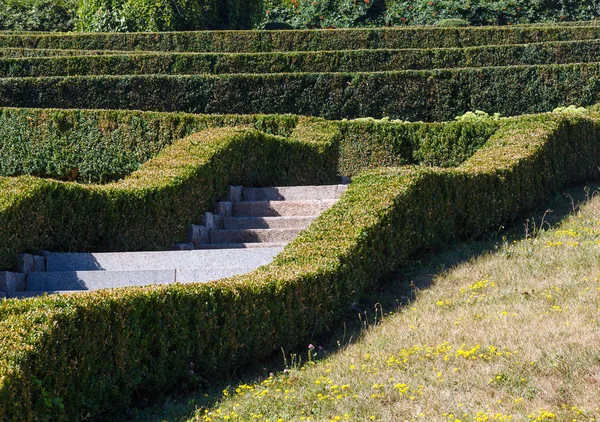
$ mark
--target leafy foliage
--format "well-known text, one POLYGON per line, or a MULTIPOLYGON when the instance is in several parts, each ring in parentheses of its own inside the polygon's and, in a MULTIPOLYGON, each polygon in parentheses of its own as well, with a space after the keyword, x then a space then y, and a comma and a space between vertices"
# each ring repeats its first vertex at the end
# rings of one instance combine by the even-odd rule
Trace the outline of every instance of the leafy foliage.
POLYGON ((73 29, 75 16, 76 0, 0 0, 0 30, 29 31, 68 31, 73 29))
POLYGON ((258 0, 245 1, 237 0, 222 1, 212 0, 176 0, 168 2, 159 2, 151 0, 93 0, 91 1, 81 1, 77 13, 77 29, 83 31, 103 32, 108 31, 165 31, 203 29, 249 28, 256 19, 256 15, 262 10, 262 3, 258 0))
POLYGON ((482 0, 421 0, 417 1, 403 0, 386 0, 386 14, 385 19, 388 25, 432 25, 442 20, 455 19, 465 20, 472 25, 497 25, 550 22, 592 20, 600 16, 600 1, 596 0, 502 0, 498 1, 482 0))

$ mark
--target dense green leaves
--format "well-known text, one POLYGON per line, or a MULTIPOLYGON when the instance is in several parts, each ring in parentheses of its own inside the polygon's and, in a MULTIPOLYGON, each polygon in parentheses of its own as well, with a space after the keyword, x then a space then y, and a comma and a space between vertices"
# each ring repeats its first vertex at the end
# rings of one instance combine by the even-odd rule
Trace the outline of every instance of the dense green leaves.
POLYGON ((434 1, 424 0, 386 0, 386 23, 396 25, 430 25, 446 19, 462 19, 473 25, 497 25, 545 22, 554 22, 592 20, 600 16, 600 2, 596 0, 515 0, 438 0, 434 1))
MULTIPOLYGON (((600 55, 600 40, 574 41, 443 49, 399 49, 353 50, 306 52, 242 53, 126 53, 98 54, 97 50, 87 54, 81 49, 82 54, 66 52, 64 57, 0 58, 0 77, 74 76, 79 75, 117 75, 168 74, 172 75, 209 74, 324 72, 361 72, 479 67, 594 62, 600 55)), ((15 56, 19 54, 25 56, 35 54, 30 50, 9 49, 5 54, 15 56)), ((55 54, 55 50, 41 50, 40 55, 55 54)))

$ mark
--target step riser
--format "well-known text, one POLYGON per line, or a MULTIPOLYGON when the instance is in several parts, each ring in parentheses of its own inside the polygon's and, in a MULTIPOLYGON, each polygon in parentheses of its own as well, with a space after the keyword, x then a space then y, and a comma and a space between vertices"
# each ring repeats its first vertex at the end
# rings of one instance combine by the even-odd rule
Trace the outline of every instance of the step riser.
POLYGON ((241 200, 246 201, 264 201, 287 200, 312 200, 339 199, 343 193, 347 190, 347 185, 333 185, 329 186, 312 186, 290 187, 249 188, 243 188, 241 200))
POLYGON ((232 217, 223 219, 223 228, 226 230, 262 229, 285 229, 290 228, 301 229, 305 229, 314 221, 315 217, 232 217))
POLYGON ((233 217, 265 217, 288 216, 317 216, 322 212, 331 207, 337 200, 323 200, 321 201, 298 201, 290 202, 286 201, 254 202, 243 202, 233 203, 233 217))
POLYGON ((248 230, 212 230, 210 233, 210 243, 214 244, 231 243, 242 243, 265 242, 288 242, 294 239, 301 231, 301 229, 252 229, 248 230))
POLYGON ((94 271, 72 272, 33 273, 28 276, 28 291, 35 291, 97 290, 101 289, 176 283, 207 282, 242 274, 253 270, 257 267, 228 267, 230 268, 213 269, 209 270, 199 269, 164 270, 144 271, 94 271))
POLYGON ((214 250, 175 251, 155 252, 113 253, 47 253, 47 268, 48 272, 63 271, 87 271, 102 270, 113 271, 144 270, 154 270, 184 268, 214 268, 229 265, 242 267, 256 265, 265 265, 271 262, 274 256, 282 251, 283 247, 266 248, 247 250, 226 250, 222 251, 214 250))

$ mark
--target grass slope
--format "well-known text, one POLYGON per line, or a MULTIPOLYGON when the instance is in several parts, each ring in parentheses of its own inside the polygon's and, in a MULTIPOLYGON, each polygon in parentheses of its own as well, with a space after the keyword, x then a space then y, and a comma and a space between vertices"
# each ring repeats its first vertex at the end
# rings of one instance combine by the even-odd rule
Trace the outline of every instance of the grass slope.
MULTIPOLYGON (((375 420, 388 421, 409 420, 432 421, 592 421, 600 418, 600 355, 597 346, 600 342, 600 199, 596 196, 553 230, 538 230, 530 221, 524 239, 502 242, 496 250, 471 259, 433 277, 432 288, 417 291, 414 302, 387 318, 376 328, 368 330, 359 342, 324 360, 289 369, 255 384, 241 384, 228 389, 216 407, 199 409, 193 421, 286 421, 375 420)), ((418 276, 412 280, 419 285, 418 276)))

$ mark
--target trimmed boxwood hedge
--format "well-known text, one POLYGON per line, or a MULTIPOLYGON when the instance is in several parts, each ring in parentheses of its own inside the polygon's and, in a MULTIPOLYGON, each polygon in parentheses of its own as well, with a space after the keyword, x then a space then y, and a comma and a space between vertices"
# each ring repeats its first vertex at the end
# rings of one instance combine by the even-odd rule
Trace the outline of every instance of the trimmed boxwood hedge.
MULTIPOLYGON (((314 183, 340 175, 352 176, 367 168, 413 163, 449 166, 458 164, 474 153, 497 129, 499 122, 484 118, 436 124, 367 120, 337 122, 294 116, 206 116, 142 112, 90 110, 0 109, 0 132, 6 135, 1 141, 0 169, 18 166, 24 175, 38 174, 38 162, 60 171, 59 176, 72 176, 72 167, 90 171, 86 174, 115 174, 137 164, 135 156, 142 153, 151 159, 136 172, 118 182, 102 186, 77 184, 27 178, 1 178, 0 201, 5 207, 6 213, 0 212, 4 225, 0 232, 0 269, 7 269, 19 252, 43 249, 58 249, 65 250, 150 249, 167 246, 181 237, 188 223, 199 220, 201 211, 210 209, 218 192, 203 186, 201 181, 186 180, 195 192, 184 192, 174 188, 168 183, 152 193, 154 199, 149 199, 146 185, 155 183, 153 174, 147 170, 165 162, 164 156, 174 148, 178 151, 188 147, 189 140, 176 141, 186 134, 210 126, 228 126, 243 124, 270 134, 282 135, 289 140, 273 158, 282 172, 293 180, 314 183), (305 173, 293 175, 280 162, 293 164, 300 158, 292 145, 314 146, 316 141, 323 156, 306 165, 305 173), (195 195, 197 200, 189 202, 191 208, 181 205, 179 212, 172 212, 169 202, 186 203, 185 195, 195 195), (107 159, 119 159, 119 152, 131 147, 132 160, 117 164, 107 159), (31 233, 22 231, 23 221, 39 221, 29 227, 31 233), (153 218, 165 221, 154 225, 153 218), (29 201, 43 201, 34 205, 29 201)), ((242 182, 268 185, 287 181, 282 174, 263 171, 262 180, 252 176, 242 182)), ((201 159, 183 157, 182 162, 201 159)), ((176 168, 170 162, 164 168, 176 168)), ((220 175, 224 181, 233 177, 220 175)), ((213 141, 206 137, 207 146, 213 141)))
POLYGON ((70 54, 64 57, 0 58, 0 77, 26 77, 49 76, 168 74, 172 75, 201 74, 324 72, 359 72, 468 67, 578 63, 596 61, 600 55, 600 40, 575 41, 444 49, 360 50, 305 52, 252 53, 150 53, 74 56, 70 54))
POLYGON ((132 50, 198 52, 258 52, 281 51, 379 49, 459 47, 482 45, 517 44, 538 42, 595 39, 600 38, 600 26, 590 24, 576 26, 538 25, 524 26, 449 28, 430 27, 320 30, 258 31, 214 31, 146 33, 56 33, 0 35, 0 47, 93 50, 132 50))
POLYGON ((126 111, 33 109, 0 109, 0 176, 31 175, 62 180, 101 183, 121 178, 138 169, 141 164, 157 155, 162 149, 176 140, 205 128, 245 124, 273 134, 288 136, 298 122, 297 116, 229 115, 194 115, 178 113, 161 113, 126 111))
POLYGON ((166 248, 185 237, 185 232, 190 223, 201 221, 203 212, 212 208, 216 199, 222 196, 230 184, 260 185, 271 184, 321 184, 335 181, 337 176, 336 165, 337 153, 331 140, 337 129, 328 125, 306 122, 312 127, 291 134, 289 139, 269 134, 250 128, 241 129, 229 128, 206 129, 174 143, 129 176, 117 182, 101 185, 87 185, 34 178, 29 176, 0 178, 0 268, 10 268, 19 252, 44 249, 76 251, 81 250, 148 250, 166 248), (310 138, 302 138, 305 132, 310 134, 310 138))
POLYGON ((318 116, 330 119, 365 117, 388 117, 414 121, 445 121, 474 109, 493 111, 508 115, 548 111, 566 104, 588 105, 600 102, 600 81, 596 76, 600 69, 600 63, 501 67, 416 71, 358 73, 315 73, 250 75, 246 74, 226 75, 163 76, 159 75, 124 76, 88 76, 29 78, 0 78, 0 106, 33 107, 131 109, 206 113, 288 113, 318 116))
MULTIPOLYGON (((335 320, 346 305, 411 254, 456 238, 483 232, 506 222, 561 185, 600 176, 598 168, 600 123, 597 115, 583 117, 549 114, 503 120, 500 128, 481 149, 459 167, 448 169, 421 167, 389 168, 357 176, 339 203, 323 214, 279 255, 272 264, 242 276, 212 283, 109 290, 64 297, 58 296, 0 303, 0 419, 9 421, 46 418, 56 420, 75 420, 128 406, 136 394, 149 398, 172 390, 189 379, 190 361, 201 377, 217 377, 228 369, 279 349, 297 346, 335 320)), ((226 132, 225 139, 244 137, 230 129, 212 129, 226 132)))

